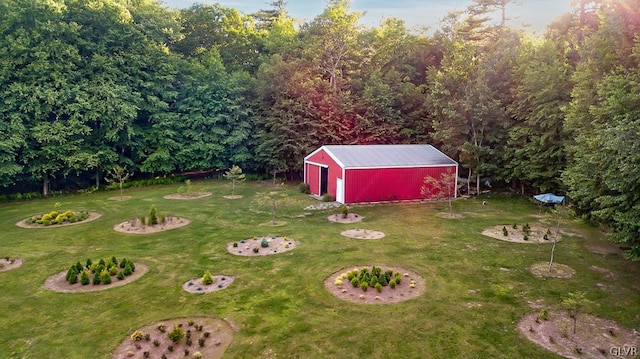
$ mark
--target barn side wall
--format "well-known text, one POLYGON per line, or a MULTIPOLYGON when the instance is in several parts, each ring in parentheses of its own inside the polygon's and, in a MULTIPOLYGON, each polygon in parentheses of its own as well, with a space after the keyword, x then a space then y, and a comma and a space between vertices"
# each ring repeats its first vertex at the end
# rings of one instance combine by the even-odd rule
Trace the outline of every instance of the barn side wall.
POLYGON ((328 186, 327 193, 332 195, 335 199, 336 193, 336 182, 338 178, 342 178, 342 167, 330 157, 324 150, 321 150, 305 159, 305 172, 309 174, 306 175, 305 181, 310 187, 311 194, 316 195, 322 195, 320 192, 320 168, 318 164, 323 165, 328 167, 328 186), (310 174, 311 171, 313 175, 310 174))
MULTIPOLYGON (((345 173, 345 203, 380 202, 418 200, 431 198, 430 193, 425 197, 422 196, 421 191, 425 177, 431 177, 440 180, 442 174, 449 170, 456 174, 457 166, 453 165, 451 166, 408 168, 356 169, 347 169, 345 173)), ((452 184, 455 189, 455 177, 452 184)))

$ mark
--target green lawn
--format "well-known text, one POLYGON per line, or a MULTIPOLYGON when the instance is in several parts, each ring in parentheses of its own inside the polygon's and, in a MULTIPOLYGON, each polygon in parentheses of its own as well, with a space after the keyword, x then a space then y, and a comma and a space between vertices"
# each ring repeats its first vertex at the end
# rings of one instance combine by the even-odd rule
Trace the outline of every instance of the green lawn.
POLYGON ((367 217, 362 223, 348 225, 327 222, 326 216, 337 211, 314 212, 303 218, 304 207, 317 201, 297 192, 295 185, 281 187, 289 195, 279 202, 277 219, 289 222, 283 227, 259 226, 271 219, 270 204, 258 204, 254 193, 274 190, 269 184, 247 182, 236 186, 236 192, 245 198, 228 201, 221 196, 231 194, 230 182, 215 181, 197 183, 214 196, 191 201, 165 200, 162 195, 175 193, 179 185, 126 190, 134 199, 120 202, 107 199, 120 193, 116 191, 0 205, 0 256, 23 257, 26 262, 18 269, 0 273, 0 358, 110 358, 111 351, 135 329, 164 319, 183 316, 210 315, 231 320, 239 330, 224 357, 233 358, 556 358, 518 334, 514 322, 531 310, 527 302, 540 300, 549 307, 557 307, 566 293, 579 290, 600 304, 593 314, 612 319, 629 328, 640 328, 640 268, 616 255, 602 255, 589 252, 585 245, 602 240, 600 231, 576 221, 565 221, 564 227, 577 234, 557 244, 556 261, 577 270, 572 279, 536 279, 526 269, 530 264, 548 260, 551 246, 508 243, 480 235, 482 229, 491 225, 534 222, 539 208, 525 199, 506 197, 487 197, 454 201, 454 211, 467 214, 461 219, 444 219, 434 215, 447 207, 444 203, 394 204, 355 207, 352 211, 367 217), (323 279, 341 268, 368 264, 391 265, 413 270, 427 279, 427 293, 411 301, 388 305, 358 305, 336 299, 323 288, 323 279), (74 262, 113 256, 148 264, 149 272, 137 281, 122 287, 90 293, 55 293, 41 287, 47 277, 67 269, 74 262), (113 225, 147 213, 153 203, 161 214, 180 215, 193 221, 189 226, 157 234, 129 235, 112 231, 113 225), (301 243, 294 251, 263 257, 238 257, 226 252, 226 242, 269 234, 289 236, 301 243), (62 209, 99 211, 103 217, 89 223, 59 228, 33 229, 18 228, 14 223, 29 216, 52 211, 57 201, 62 209), (180 288, 186 280, 200 276, 205 271, 236 276, 229 289, 204 295, 189 294, 180 288), (339 236, 342 229, 363 228, 383 231, 387 236, 380 240, 356 240, 339 236), (614 271, 615 280, 589 268, 594 265, 614 271))

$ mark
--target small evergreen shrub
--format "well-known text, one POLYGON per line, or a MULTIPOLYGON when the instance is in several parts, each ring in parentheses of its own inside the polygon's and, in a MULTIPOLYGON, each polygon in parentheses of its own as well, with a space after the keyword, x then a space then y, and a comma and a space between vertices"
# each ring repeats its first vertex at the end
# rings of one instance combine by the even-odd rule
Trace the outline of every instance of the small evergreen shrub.
POLYGON ((102 283, 103 284, 111 284, 111 277, 108 271, 107 270, 103 270, 100 274, 100 280, 102 283))
POLYGON ((178 343, 184 338, 184 330, 179 326, 174 326, 174 328, 168 333, 168 337, 172 342, 177 344, 178 343))
POLYGON ((347 218, 348 216, 349 210, 347 206, 346 205, 342 205, 341 208, 341 212, 342 218, 347 218))
POLYGON ((353 287, 358 287, 360 284, 360 282, 358 278, 357 277, 353 277, 351 281, 350 281, 353 287))
POLYGON ((90 284, 90 280, 89 273, 87 270, 83 270, 81 274, 80 282, 82 285, 86 285, 90 284))
POLYGON ((152 205, 150 211, 149 220, 149 224, 153 226, 158 224, 158 220, 157 211, 155 205, 152 205))
POLYGON ((304 194, 310 194, 310 188, 309 184, 305 183, 300 183, 298 186, 299 191, 304 194))
POLYGON ((97 285, 101 283, 101 278, 98 272, 95 272, 93 278, 92 283, 93 285, 97 285))
POLYGON ((366 282, 361 282, 360 284, 360 288, 364 291, 366 292, 368 290, 369 284, 366 282))
POLYGON ((508 236, 508 232, 507 228, 503 226, 503 230, 502 228, 503 234, 504 236, 508 236))
MULTIPOLYGON (((213 283, 213 279, 210 273, 208 271, 204 273, 203 278, 203 284, 205 285, 209 285, 213 283)), ((191 325, 194 323, 192 322, 190 325, 191 325)))
POLYGON ((254 253, 258 253, 259 252, 259 248, 258 247, 254 247, 253 250, 254 253))
POLYGON ((200 338, 198 341, 199 347, 204 347, 205 343, 205 339, 204 338, 200 338))
POLYGON ((133 274, 133 267, 132 267, 130 262, 128 262, 125 267, 123 271, 123 273, 125 276, 129 276, 133 274))
POLYGON ((237 248, 238 247, 238 243, 236 242, 234 242, 233 245, 234 248, 237 248))
POLYGON ((515 222, 512 226, 513 229, 517 229, 517 225, 515 222))
POLYGON ((123 271, 119 271, 116 276, 116 277, 118 280, 122 280, 125 279, 125 275, 124 275, 123 271))
POLYGON ((162 324, 158 325, 157 329, 161 332, 164 333, 166 332, 166 325, 162 324))
POLYGON ((389 283, 389 287, 392 288, 392 289, 396 287, 396 283, 395 279, 391 280, 389 283))
POLYGON ((201 359, 203 357, 201 353, 198 351, 197 351, 193 353, 192 356, 193 359, 201 359))
POLYGON ((334 197, 330 194, 326 194, 322 196, 322 201, 325 202, 332 202, 334 201, 334 197))
POLYGON ((269 243, 267 239, 265 238, 263 238, 261 242, 261 247, 265 248, 269 247, 269 243))
POLYGON ((376 283, 375 286, 375 288, 377 292, 381 292, 382 290, 382 285, 380 283, 376 283))

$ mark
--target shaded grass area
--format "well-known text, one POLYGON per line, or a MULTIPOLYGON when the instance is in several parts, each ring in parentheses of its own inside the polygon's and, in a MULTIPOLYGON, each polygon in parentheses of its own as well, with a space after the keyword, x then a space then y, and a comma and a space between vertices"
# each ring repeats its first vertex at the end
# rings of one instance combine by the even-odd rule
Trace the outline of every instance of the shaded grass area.
POLYGON ((574 220, 562 224, 576 234, 557 244, 556 261, 577 270, 572 279, 537 279, 526 270, 530 264, 548 260, 551 244, 531 245, 503 242, 479 234, 486 226, 537 221, 538 207, 524 199, 498 196, 455 201, 454 211, 465 215, 461 218, 442 218, 435 215, 447 209, 445 203, 392 204, 354 207, 351 211, 367 217, 363 222, 350 225, 327 222, 326 217, 332 211, 314 212, 302 218, 304 207, 316 201, 296 191, 296 185, 278 187, 289 195, 278 201, 278 219, 288 223, 281 227, 259 226, 271 220, 271 205, 257 202, 255 193, 275 190, 269 183, 248 182, 235 186, 242 199, 229 200, 221 197, 230 194, 230 183, 220 181, 199 182, 200 189, 214 193, 211 197, 185 201, 163 199, 163 195, 175 193, 180 185, 130 189, 124 194, 134 196, 128 201, 109 201, 116 191, 1 205, 0 210, 0 256, 24 257, 25 263, 19 269, 0 273, 0 301, 4 309, 0 321, 0 358, 109 358, 112 350, 136 328, 172 317, 210 315, 231 320, 239 330, 224 357, 235 358, 478 358, 553 358, 557 357, 520 337, 514 323, 531 309, 528 303, 535 301, 556 309, 567 292, 585 291, 590 299, 600 303, 594 314, 631 328, 640 328, 640 271, 637 264, 626 262, 620 256, 595 254, 585 250, 588 243, 603 241, 600 231, 574 220), (401 266, 420 274, 428 283, 424 296, 393 305, 359 305, 336 299, 323 288, 323 279, 340 268, 368 264, 401 266), (55 293, 40 288, 46 277, 67 269, 71 263, 110 256, 129 258, 149 265, 149 273, 127 286, 91 293, 55 293), (184 216, 192 221, 191 225, 171 231, 146 235, 128 235, 111 230, 115 224, 146 214, 153 203, 161 214, 184 216), (237 257, 226 252, 226 242, 265 235, 284 235, 301 242, 294 251, 266 257, 237 257), (87 224, 59 228, 21 229, 14 224, 23 218, 52 210, 57 202, 62 209, 99 211, 104 216, 87 224), (202 275, 203 271, 236 276, 233 285, 223 291, 202 295, 189 294, 180 288, 184 281, 202 275), (385 232, 385 239, 366 241, 341 237, 340 231, 364 227, 385 232), (589 268, 592 264, 616 273, 614 280, 589 268))

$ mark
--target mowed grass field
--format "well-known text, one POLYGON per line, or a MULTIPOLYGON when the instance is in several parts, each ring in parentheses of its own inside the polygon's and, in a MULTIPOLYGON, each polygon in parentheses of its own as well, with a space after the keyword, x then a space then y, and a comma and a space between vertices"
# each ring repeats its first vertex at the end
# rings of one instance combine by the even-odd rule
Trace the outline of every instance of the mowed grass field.
POLYGON ((454 201, 454 211, 465 217, 453 219, 436 216, 446 210, 446 203, 385 204, 353 207, 352 212, 365 216, 364 222, 353 224, 329 223, 325 217, 339 210, 305 211, 305 207, 318 201, 298 192, 295 184, 277 187, 288 196, 278 201, 277 220, 288 222, 282 227, 263 226, 271 219, 271 204, 258 202, 256 193, 275 190, 269 182, 248 182, 236 185, 236 193, 245 197, 229 201, 222 196, 232 194, 229 181, 205 181, 195 183, 203 190, 214 192, 213 196, 195 200, 166 200, 162 196, 176 193, 179 185, 124 190, 132 199, 125 201, 108 200, 120 192, 106 192, 0 205, 0 257, 20 257, 26 261, 17 269, 0 273, 0 358, 110 358, 113 350, 137 328, 170 318, 205 315, 228 319, 238 330, 224 358, 554 358, 558 357, 528 341, 515 328, 519 318, 532 311, 531 302, 557 309, 568 292, 585 291, 588 298, 600 304, 592 313, 616 321, 624 327, 640 329, 640 266, 613 254, 603 255, 590 252, 588 246, 607 244, 599 230, 575 220, 564 220, 562 228, 574 234, 557 243, 556 261, 577 270, 572 279, 537 279, 526 270, 532 263, 548 261, 552 244, 522 244, 502 242, 479 234, 485 227, 538 222, 538 207, 524 198, 489 196, 454 201), (399 304, 379 305, 352 304, 335 298, 323 287, 323 280, 339 269, 370 264, 396 266, 412 270, 424 277, 428 286, 423 296, 399 304), (122 256, 150 266, 148 274, 126 286, 91 293, 57 293, 41 288, 47 277, 66 270, 73 262, 122 256), (226 251, 226 243, 263 235, 284 235, 301 242, 295 250, 276 255, 255 257, 233 256, 226 251), (137 235, 114 232, 113 225, 147 214, 153 203, 161 214, 182 216, 192 220, 189 226, 160 233, 137 235), (88 223, 58 228, 28 229, 16 227, 15 223, 27 217, 52 211, 59 202, 61 210, 95 210, 103 217, 88 223), (183 292, 183 282, 202 275, 204 271, 236 277, 233 285, 222 291, 202 295, 183 292), (341 230, 363 228, 385 232, 386 236, 379 240, 357 240, 340 236, 341 230), (613 280, 591 266, 608 269, 616 275, 613 280))

